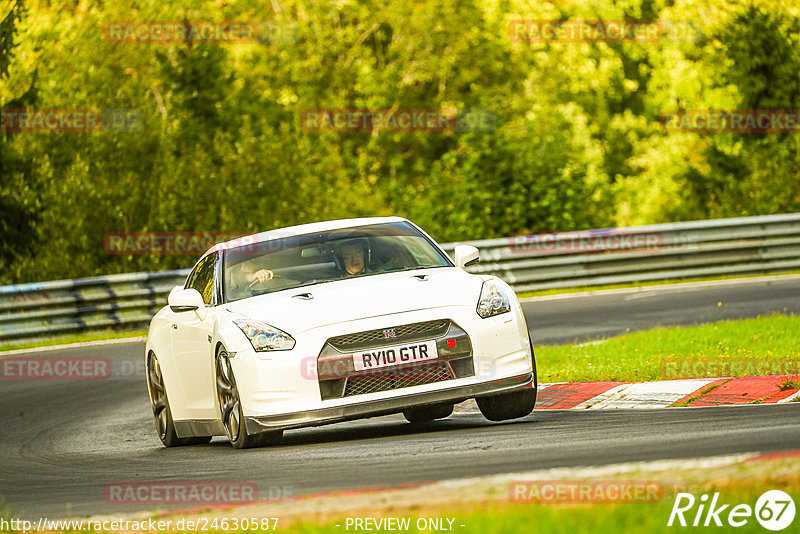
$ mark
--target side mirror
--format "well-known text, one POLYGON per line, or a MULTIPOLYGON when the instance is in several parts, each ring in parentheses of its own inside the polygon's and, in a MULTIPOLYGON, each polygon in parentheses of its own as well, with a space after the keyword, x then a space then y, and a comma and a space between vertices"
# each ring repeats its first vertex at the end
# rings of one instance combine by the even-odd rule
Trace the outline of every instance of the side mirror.
POLYGON ((195 310, 206 307, 201 294, 194 288, 185 289, 181 286, 177 286, 172 289, 168 297, 168 304, 173 312, 179 312, 195 310))
POLYGON ((456 267, 463 268, 479 263, 479 251, 476 247, 468 245, 459 245, 455 247, 454 253, 456 267))

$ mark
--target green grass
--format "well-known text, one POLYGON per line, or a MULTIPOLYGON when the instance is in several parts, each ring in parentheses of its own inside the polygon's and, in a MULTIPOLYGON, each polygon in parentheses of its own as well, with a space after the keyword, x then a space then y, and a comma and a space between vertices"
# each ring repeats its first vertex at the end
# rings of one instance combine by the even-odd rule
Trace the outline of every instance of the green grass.
MULTIPOLYGON (((533 532, 553 534, 602 533, 651 533, 664 530, 670 510, 661 505, 641 504, 630 504, 625 506, 596 505, 589 507, 577 507, 530 505, 489 506, 481 510, 463 513, 437 513, 434 517, 454 518, 453 532, 467 534, 529 534, 533 532)), ((321 526, 305 524, 295 525, 283 530, 286 534, 341 534, 347 532, 343 520, 338 528, 335 523, 321 526)), ((411 528, 403 532, 420 532, 416 527, 416 515, 394 514, 389 517, 411 517, 411 528)), ((352 525, 348 532, 354 532, 352 525)))
MULTIPOLYGON (((582 505, 526 503, 522 504, 501 503, 477 504, 469 509, 463 508, 432 510, 424 515, 413 509, 395 509, 387 513, 361 513, 350 517, 385 517, 410 519, 410 528, 396 532, 419 533, 451 532, 461 534, 528 534, 535 532, 550 534, 601 534, 610 533, 641 534, 685 532, 706 532, 710 531, 726 532, 733 530, 725 522, 730 506, 720 515, 724 527, 682 527, 676 522, 670 527, 666 526, 676 495, 668 491, 661 502, 649 503, 596 504, 582 505), (442 530, 417 530, 416 523, 419 518, 441 519, 445 526, 449 526, 448 519, 452 519, 452 531, 442 530)), ((692 487, 686 489, 697 498, 704 493, 720 492, 718 504, 746 504, 753 508, 759 496, 764 492, 777 487, 759 484, 747 489, 737 487, 711 488, 692 487)), ((277 531, 286 534, 342 534, 365 531, 346 527, 346 519, 342 518, 322 525, 306 522, 282 526, 279 520, 277 531)), ((747 519, 747 524, 734 530, 743 533, 762 533, 766 530, 752 516, 747 519)), ((800 488, 796 485, 789 487, 781 484, 780 489, 796 497, 800 488)), ((696 505, 683 515, 690 526, 698 509, 696 505)), ((240 531, 258 533, 269 534, 274 530, 240 531)), ((373 532, 389 532, 377 529, 373 532)))
POLYGON ((29 343, 5 345, 0 346, 0 352, 21 349, 52 346, 65 344, 114 339, 120 339, 144 336, 148 333, 142 330, 128 332, 116 332, 112 331, 81 334, 74 335, 42 340, 29 343))
POLYGON ((780 390, 783 391, 789 390, 800 389, 800 377, 795 378, 787 378, 780 386, 780 390))
POLYGON ((591 381, 631 381, 635 382, 679 378, 699 378, 715 376, 742 376, 776 374, 800 374, 800 316, 773 316, 739 321, 727 321, 706 325, 677 328, 662 328, 579 344, 535 348, 540 382, 591 381))
POLYGON ((715 384, 707 387, 701 390, 701 391, 682 402, 677 402, 671 405, 673 407, 684 407, 688 406, 693 402, 704 396, 724 384, 725 382, 717 384, 715 384))
POLYGON ((614 289, 621 289, 645 287, 652 286, 671 285, 685 283, 742 279, 757 278, 767 276, 800 274, 800 269, 783 273, 763 274, 750 274, 734 275, 704 278, 675 279, 625 283, 621 284, 613 284, 590 286, 584 286, 569 288, 563 288, 534 291, 521 292, 517 294, 519 298, 525 298, 583 292, 590 292, 614 289))
MULTIPOLYGON (((771 483, 764 481, 759 481, 752 485, 744 483, 723 487, 692 487, 684 489, 698 498, 703 494, 720 493, 718 504, 731 504, 720 516, 723 527, 701 527, 705 517, 704 512, 699 527, 682 527, 676 522, 669 528, 667 524, 675 499, 676 492, 666 490, 663 501, 654 503, 633 503, 578 505, 529 503, 523 504, 483 504, 469 510, 438 510, 430 514, 420 514, 413 511, 392 510, 390 514, 375 514, 384 517, 410 517, 412 526, 407 532, 421 532, 414 527, 417 517, 453 518, 453 532, 467 534, 529 534, 533 532, 552 534, 597 534, 614 533, 637 534, 687 532, 732 531, 749 533, 754 532, 762 533, 766 531, 753 516, 747 518, 747 525, 734 529, 726 524, 727 514, 733 505, 746 504, 753 508, 759 496, 765 491, 778 488, 797 497, 800 484, 771 483)), ((346 531, 344 519, 321 525, 303 523, 292 525, 280 530, 288 534, 341 534, 355 531, 352 526, 346 531)), ((693 522, 698 506, 697 501, 695 506, 683 515, 689 525, 693 522)))

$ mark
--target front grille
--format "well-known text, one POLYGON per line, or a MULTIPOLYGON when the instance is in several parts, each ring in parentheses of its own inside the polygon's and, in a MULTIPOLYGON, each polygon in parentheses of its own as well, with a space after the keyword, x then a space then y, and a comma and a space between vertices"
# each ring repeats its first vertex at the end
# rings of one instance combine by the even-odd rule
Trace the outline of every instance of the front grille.
POLYGON ((455 378, 448 362, 435 362, 429 364, 412 366, 404 369, 400 369, 360 376, 348 377, 343 397, 365 394, 445 381, 455 378))
POLYGON ((450 323, 448 319, 444 319, 398 326, 393 328, 395 336, 387 338, 384 331, 389 329, 378 329, 334 337, 327 341, 338 350, 345 352, 359 349, 359 348, 393 344, 418 339, 428 339, 441 336, 446 333, 450 323))

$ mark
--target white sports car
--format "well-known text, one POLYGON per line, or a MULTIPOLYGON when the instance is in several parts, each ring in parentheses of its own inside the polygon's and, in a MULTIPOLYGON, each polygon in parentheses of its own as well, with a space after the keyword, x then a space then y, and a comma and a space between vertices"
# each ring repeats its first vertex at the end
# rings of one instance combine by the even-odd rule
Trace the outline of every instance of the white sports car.
POLYGON ((410 423, 420 424, 451 415, 454 404, 474 397, 483 416, 494 421, 523 417, 533 412, 537 392, 536 365, 525 319, 513 289, 497 277, 468 274, 463 268, 478 262, 478 249, 463 244, 454 248, 455 263, 431 237, 405 218, 391 217, 322 222, 275 230, 216 245, 197 262, 184 284, 171 290, 167 304, 151 321, 145 351, 148 389, 158 434, 165 447, 208 442, 215 435, 226 435, 236 449, 275 443, 284 430, 401 412, 410 423))

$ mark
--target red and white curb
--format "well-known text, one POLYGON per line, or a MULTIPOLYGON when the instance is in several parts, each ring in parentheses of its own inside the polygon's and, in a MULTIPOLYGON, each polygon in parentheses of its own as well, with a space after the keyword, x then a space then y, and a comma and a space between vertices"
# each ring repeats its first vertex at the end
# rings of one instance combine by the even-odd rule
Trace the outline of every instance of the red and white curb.
MULTIPOLYGON (((749 404, 776 404, 800 400, 800 389, 782 389, 784 383, 789 379, 799 378, 791 375, 773 375, 740 378, 718 378, 673 380, 637 383, 621 382, 600 382, 539 384, 539 388, 536 409, 647 409, 686 406, 690 407, 749 404)), ((473 413, 478 411, 474 400, 458 405, 456 413, 473 413)))

